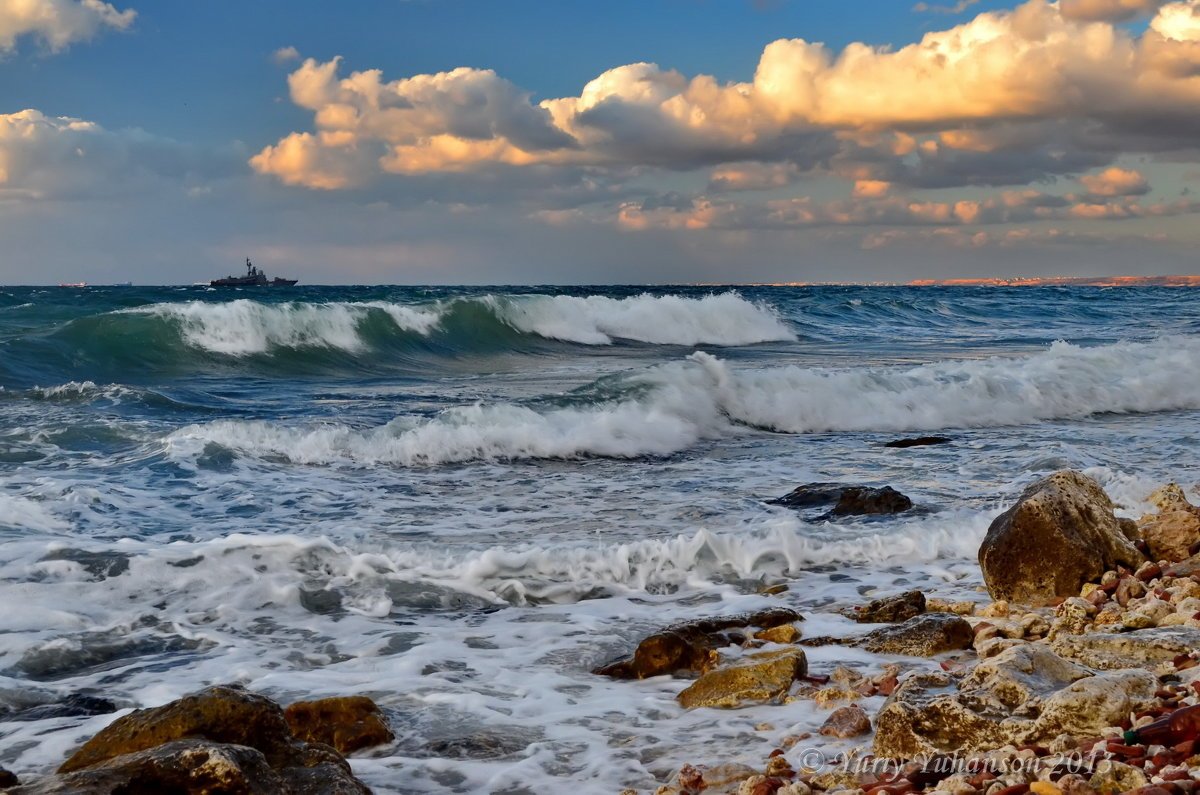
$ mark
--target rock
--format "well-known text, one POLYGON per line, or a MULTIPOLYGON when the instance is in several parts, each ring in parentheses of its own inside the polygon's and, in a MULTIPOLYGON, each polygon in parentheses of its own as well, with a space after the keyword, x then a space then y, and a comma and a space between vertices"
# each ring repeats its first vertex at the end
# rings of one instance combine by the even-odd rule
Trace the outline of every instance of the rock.
POLYGON ((856 609, 855 620, 861 623, 890 623, 906 620, 926 612, 926 600, 922 591, 914 590, 897 595, 874 600, 866 605, 856 609))
POLYGON ((971 625, 961 616, 945 613, 927 613, 907 620, 900 624, 878 628, 855 643, 873 653, 900 654, 929 657, 946 651, 971 648, 974 636, 971 625))
POLYGON ((322 793, 365 793, 370 791, 352 776, 348 762, 334 749, 319 743, 305 744, 294 737, 281 708, 271 700, 235 686, 215 686, 159 707, 137 710, 116 720, 83 745, 58 770, 59 775, 34 783, 28 792, 245 792, 284 792, 300 795, 322 793))
POLYGON ((1096 580, 1107 571, 1122 565, 1134 570, 1145 558, 1128 538, 1113 512, 1113 503, 1096 482, 1075 471, 1063 470, 1036 482, 1025 490, 1016 504, 993 521, 979 551, 979 559, 987 588, 994 599, 1028 602, 1078 595, 1082 584, 1096 580))
POLYGON ((780 701, 787 693, 794 681, 807 673, 807 661, 804 652, 797 647, 784 650, 754 654, 735 664, 705 673, 677 696, 678 701, 684 708, 708 707, 733 708, 749 703, 780 701))
POLYGON ((1200 515, 1190 510, 1173 510, 1148 517, 1144 517, 1139 526, 1139 530, 1149 549, 1150 557, 1154 560, 1164 560, 1170 562, 1182 561, 1190 556, 1190 549, 1200 538, 1200 515))
POLYGON ((1169 483, 1153 492, 1146 500, 1157 508, 1160 513, 1165 513, 1177 510, 1186 510, 1200 514, 1200 507, 1191 504, 1181 487, 1175 483, 1169 483))
POLYGON ((9 721, 34 721, 55 718, 91 716, 115 712, 118 708, 114 702, 104 698, 82 694, 70 694, 57 701, 35 705, 9 713, 0 710, 0 717, 9 721))
POLYGON ((284 713, 285 718, 295 737, 304 742, 325 744, 345 755, 364 748, 388 743, 395 739, 384 715, 374 701, 364 696, 352 696, 297 702, 287 707, 284 713))
POLYGON ((904 512, 913 507, 912 499, 888 486, 880 488, 854 487, 845 489, 831 512, 831 516, 847 516, 892 514, 904 512))
POLYGON ((1062 658, 1041 643, 1022 643, 981 662, 961 680, 942 672, 920 673, 902 682, 876 715, 874 749, 876 756, 906 759, 924 755, 991 750, 1006 745, 1048 744, 1061 735, 1096 737, 1107 727, 1121 724, 1129 714, 1154 704, 1158 681, 1150 672, 1139 670, 1099 673, 1062 658))
POLYGON ((863 735, 871 732, 871 723, 869 718, 861 707, 855 704, 835 709, 819 729, 821 735, 839 738, 849 738, 863 735))
POLYGON ((1200 647, 1200 629, 1186 626, 1163 626, 1122 633, 1090 633, 1079 635, 1059 635, 1051 641, 1051 648, 1061 656, 1096 669, 1111 670, 1134 668, 1151 668, 1170 661, 1180 655, 1185 655, 1200 647))
POLYGON ((245 746, 215 743, 200 739, 184 739, 117 756, 85 769, 47 777, 9 791, 14 795, 107 795, 114 793, 189 793, 196 795, 270 795, 275 792, 293 795, 365 795, 371 791, 353 776, 344 761, 313 766, 273 769, 262 752, 245 746))
POLYGON ((896 440, 885 443, 883 447, 892 448, 907 448, 919 446, 925 446, 949 443, 954 440, 948 437, 938 436, 920 436, 922 437, 909 438, 896 440))
POLYGON ((780 498, 767 501, 770 503, 796 509, 829 506, 833 507, 824 517, 889 514, 902 512, 912 507, 912 500, 889 486, 879 488, 831 483, 812 483, 802 485, 780 498))
POLYGON ((788 623, 767 629, 760 630, 753 635, 755 639, 782 644, 793 644, 801 638, 801 631, 793 624, 788 623))
POLYGON ((793 610, 782 608, 773 608, 753 613, 705 619, 673 625, 642 640, 631 657, 595 668, 592 673, 623 679, 639 679, 678 672, 703 673, 712 669, 718 661, 716 649, 734 642, 723 633, 729 630, 755 627, 766 629, 803 620, 803 616, 793 610))
POLYGON ((1142 770, 1134 766, 1111 760, 1101 760, 1089 781, 1089 785, 1101 795, 1109 795, 1126 792, 1145 786, 1150 782, 1142 770))
POLYGON ((20 782, 17 776, 4 768, 0 767, 0 788, 16 787, 20 782))

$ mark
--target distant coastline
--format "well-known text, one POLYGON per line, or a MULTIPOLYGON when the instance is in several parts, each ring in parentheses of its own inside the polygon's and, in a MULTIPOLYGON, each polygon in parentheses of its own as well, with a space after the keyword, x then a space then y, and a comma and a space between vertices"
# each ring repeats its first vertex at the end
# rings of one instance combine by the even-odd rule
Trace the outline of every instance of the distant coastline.
POLYGON ((1200 275, 1164 275, 1162 276, 1111 276, 1089 277, 1044 277, 925 279, 913 280, 905 283, 909 286, 1068 286, 1131 287, 1148 286, 1171 287, 1193 287, 1200 286, 1200 275))

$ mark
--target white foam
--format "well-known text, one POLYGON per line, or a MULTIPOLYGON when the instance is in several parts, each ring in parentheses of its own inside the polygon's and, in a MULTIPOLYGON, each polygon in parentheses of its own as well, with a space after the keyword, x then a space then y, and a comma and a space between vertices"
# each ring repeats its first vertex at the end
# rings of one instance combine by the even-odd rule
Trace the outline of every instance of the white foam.
POLYGON ((592 345, 610 345, 616 338, 656 344, 687 345, 708 344, 728 346, 794 340, 796 336, 773 309, 765 305, 748 301, 737 293, 730 292, 694 298, 671 295, 658 296, 647 294, 618 299, 602 296, 555 296, 489 297, 484 300, 502 320, 520 331, 548 338, 592 345))
POLYGON ((914 367, 868 367, 838 370, 805 368, 737 369, 705 352, 628 378, 628 385, 643 390, 639 397, 604 401, 580 408, 534 408, 510 404, 478 405, 450 409, 429 420, 403 416, 385 425, 364 430, 338 424, 297 427, 268 422, 222 421, 182 428, 166 438, 167 447, 178 457, 195 455, 208 441, 255 456, 279 457, 302 464, 427 465, 487 459, 663 456, 686 450, 700 441, 738 432, 737 424, 788 432, 933 430, 1030 424, 1039 420, 1080 418, 1103 412, 1140 412, 1200 408, 1192 374, 1200 365, 1200 341, 1193 337, 1085 348, 1060 342, 1033 356, 938 362, 914 367))
POLYGON ((42 502, 26 498, 0 493, 0 528, 6 527, 51 532, 66 529, 70 524, 57 516, 42 502))

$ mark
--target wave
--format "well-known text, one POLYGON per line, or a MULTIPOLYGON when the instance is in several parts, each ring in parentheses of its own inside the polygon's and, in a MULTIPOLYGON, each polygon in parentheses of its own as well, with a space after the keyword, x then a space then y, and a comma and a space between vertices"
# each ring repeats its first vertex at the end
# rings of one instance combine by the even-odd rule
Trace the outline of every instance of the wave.
POLYGON ((354 353, 364 352, 390 335, 456 336, 464 349, 499 325, 524 335, 585 345, 608 345, 618 340, 667 345, 739 345, 795 339, 793 333, 771 308, 750 302, 733 292, 696 298, 646 294, 618 299, 600 296, 579 297, 542 295, 459 298, 422 306, 386 302, 266 303, 245 299, 216 303, 199 301, 159 304, 123 310, 115 314, 147 315, 168 321, 186 345, 212 353, 234 356, 266 353, 276 349, 329 348, 354 353))
POLYGON ((211 444, 255 457, 277 458, 295 463, 420 466, 479 460, 665 456, 684 451, 702 440, 755 429, 792 433, 841 431, 879 432, 1024 425, 1046 420, 1078 419, 1101 413, 1134 413, 1200 408, 1192 374, 1200 364, 1200 338, 1188 337, 1085 348, 1060 341, 1031 356, 945 361, 910 367, 736 369, 708 353, 698 352, 683 360, 596 384, 563 398, 520 404, 474 405, 449 409, 431 418, 401 416, 382 426, 364 429, 341 424, 296 427, 266 421, 221 421, 182 428, 166 437, 166 445, 173 458, 197 458, 211 444))

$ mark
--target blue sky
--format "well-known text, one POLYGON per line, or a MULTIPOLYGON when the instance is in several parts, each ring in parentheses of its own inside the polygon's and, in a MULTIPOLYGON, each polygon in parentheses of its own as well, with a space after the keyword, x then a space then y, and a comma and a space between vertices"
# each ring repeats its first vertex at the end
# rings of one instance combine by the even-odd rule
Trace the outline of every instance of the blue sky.
POLYGON ((42 16, 0 7, 0 230, 8 243, 0 260, 0 282, 26 281, 33 260, 43 280, 191 282, 249 256, 310 281, 397 282, 814 281, 1191 270, 1200 63, 1200 12, 1195 1, 1089 0, 960 3, 959 11, 895 2, 652 0, 607 3, 454 1, 113 3, 98 12, 76 0, 34 0, 42 16))

